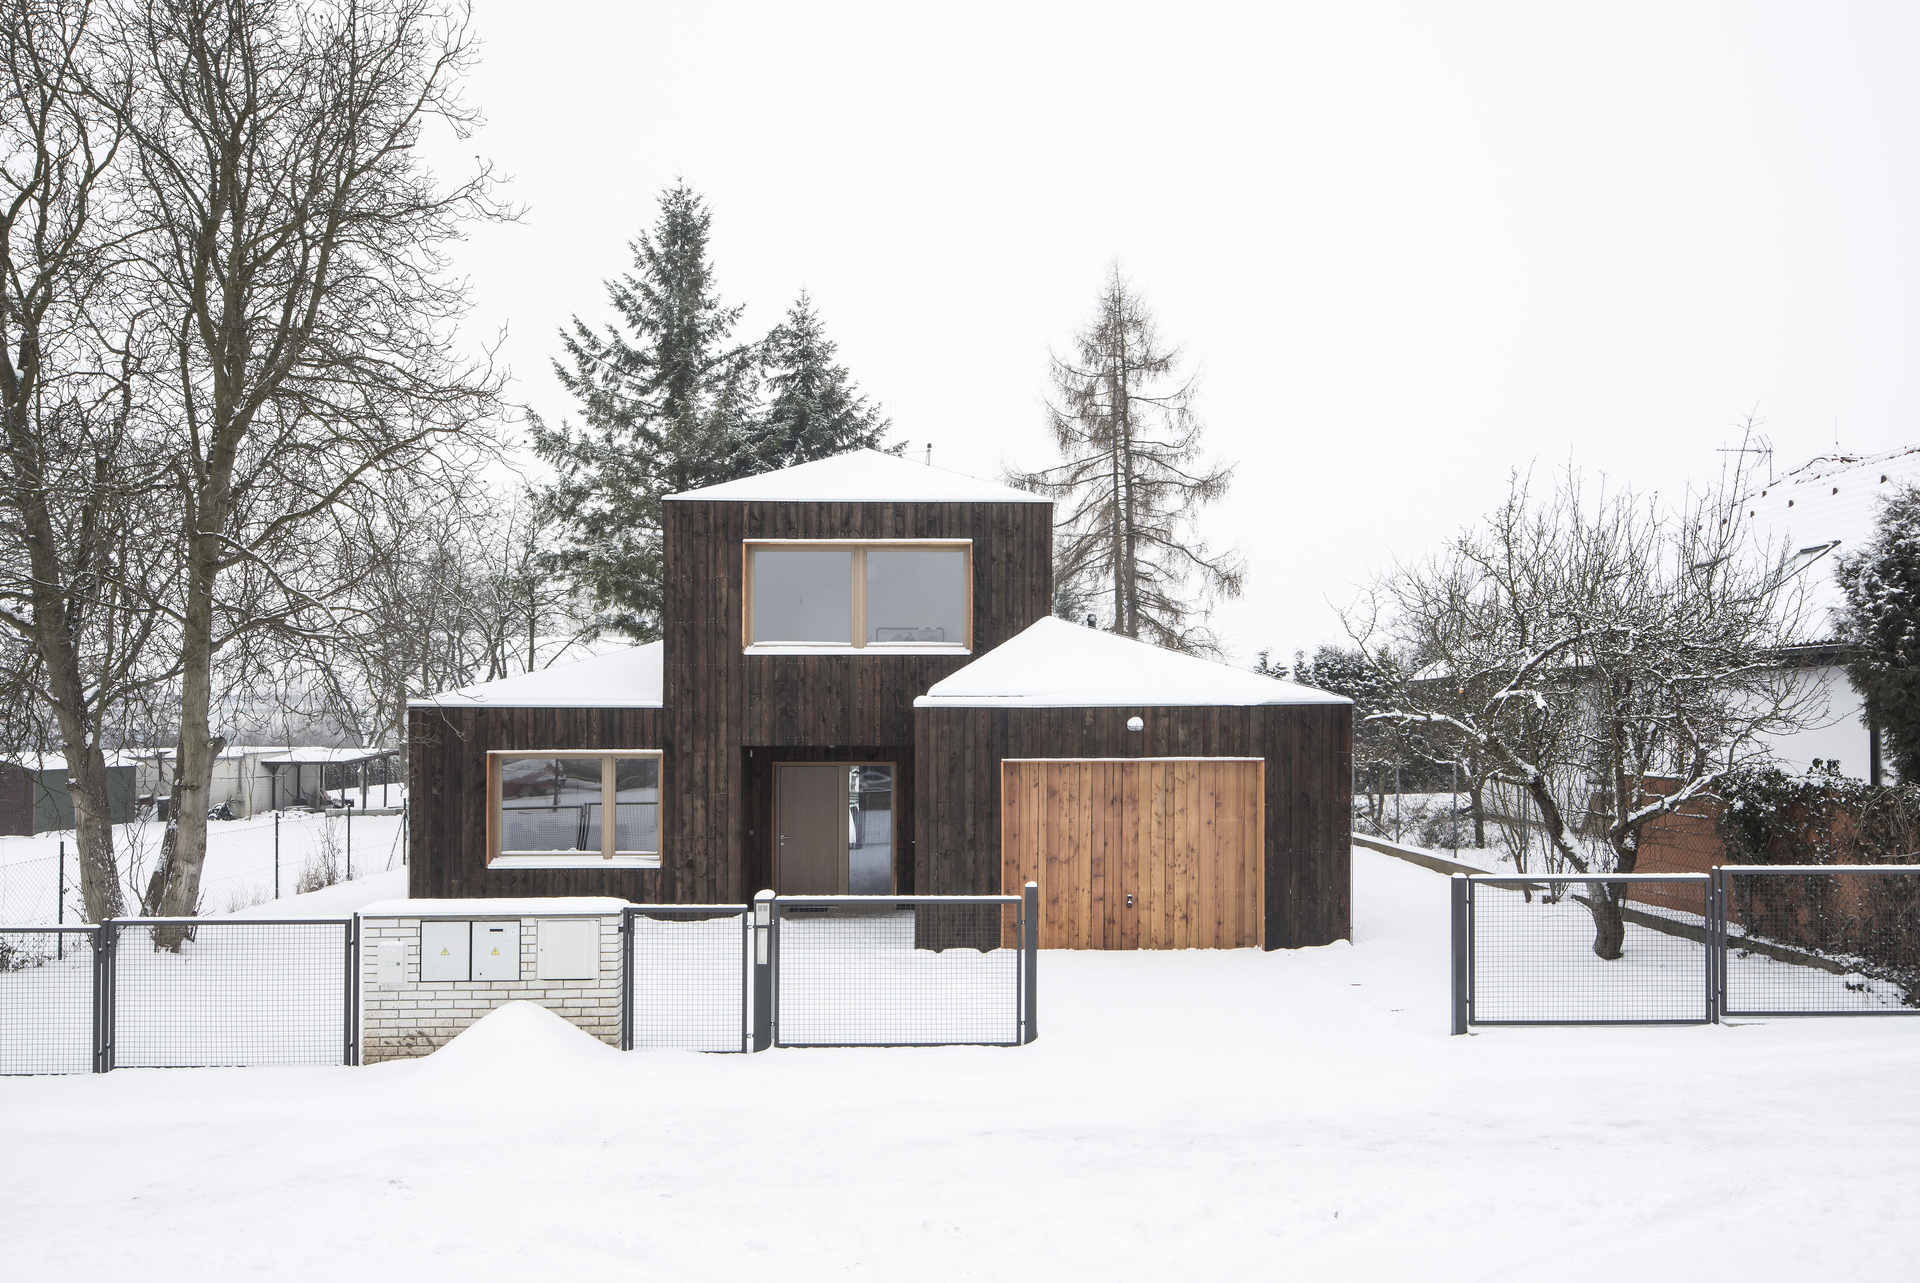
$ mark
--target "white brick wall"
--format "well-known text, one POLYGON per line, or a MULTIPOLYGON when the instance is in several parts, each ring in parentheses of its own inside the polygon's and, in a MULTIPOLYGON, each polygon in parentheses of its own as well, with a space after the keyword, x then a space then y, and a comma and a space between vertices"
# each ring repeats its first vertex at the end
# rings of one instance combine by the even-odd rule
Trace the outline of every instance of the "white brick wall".
MULTIPOLYGON (((598 978, 581 980, 536 980, 538 916, 520 916, 521 980, 510 982, 420 982, 420 917, 365 917, 362 922, 361 972, 362 1063, 427 1055, 502 1003, 518 999, 538 1002, 611 1046, 620 1045, 621 951, 620 916, 599 916, 600 964, 598 978), (405 985, 396 989, 381 989, 377 972, 381 944, 397 940, 405 943, 405 985)), ((474 921, 502 921, 498 914, 489 919, 482 906, 476 906, 474 921)))

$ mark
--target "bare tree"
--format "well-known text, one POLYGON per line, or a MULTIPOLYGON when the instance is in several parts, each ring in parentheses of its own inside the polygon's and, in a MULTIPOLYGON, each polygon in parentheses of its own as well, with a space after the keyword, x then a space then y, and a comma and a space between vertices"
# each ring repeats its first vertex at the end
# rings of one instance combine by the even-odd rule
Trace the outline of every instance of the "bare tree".
POLYGON ((120 273, 126 227, 110 191, 123 134, 105 92, 99 15, 83 0, 34 0, 11 7, 0 32, 0 412, 4 417, 4 452, 0 454, 0 624, 19 644, 10 671, 12 706, 31 723, 49 709, 67 765, 86 913, 95 921, 122 910, 102 738, 118 707, 167 679, 165 618, 149 608, 166 590, 171 549, 164 521, 164 478, 148 462, 135 393, 145 341, 144 318, 126 305, 120 273))
MULTIPOLYGON (((1757 546, 1742 517, 1740 477, 1670 513, 1629 493, 1588 499, 1571 469, 1549 498, 1538 501, 1517 477, 1504 504, 1480 526, 1461 531, 1435 557, 1389 574, 1347 625, 1363 643, 1383 633, 1430 662, 1403 680, 1378 718, 1426 736, 1440 751, 1477 762, 1486 783, 1513 787, 1531 803, 1557 862, 1578 872, 1634 872, 1647 824, 1704 796, 1730 771, 1766 757, 1766 737, 1801 726, 1808 696, 1777 657, 1801 609, 1786 557, 1757 546)), ((1624 936, 1622 884, 1594 886, 1581 897, 1596 921, 1595 953, 1607 959, 1620 957, 1624 936)))
POLYGON ((1067 501, 1057 522, 1055 577, 1062 587, 1056 609, 1071 614, 1096 601, 1109 613, 1109 630, 1178 650, 1217 655, 1221 647, 1203 621, 1214 598, 1239 595, 1245 566, 1235 550, 1213 554, 1197 533, 1197 509, 1225 495, 1233 468, 1201 461, 1202 426, 1193 410, 1197 381, 1179 373, 1181 352, 1161 344, 1151 312, 1114 264, 1111 268, 1093 322, 1076 336, 1073 359, 1052 358, 1049 424, 1064 462, 1033 472, 1009 472, 1010 482, 1067 501))
POLYGON ((426 0, 140 0, 125 9, 121 34, 129 74, 122 122, 134 151, 127 195, 142 224, 141 266, 169 338, 172 492, 181 512, 179 747, 160 903, 169 915, 193 911, 205 852, 207 779, 222 744, 212 730, 214 656, 260 631, 313 632, 333 568, 313 565, 309 538, 339 508, 357 503, 378 477, 406 472, 430 489, 443 444, 482 435, 497 415, 498 377, 458 355, 453 328, 466 307, 465 283, 448 275, 442 249, 470 219, 511 216, 492 200, 489 169, 443 190, 426 171, 415 146, 428 126, 465 133, 477 119, 456 93, 471 54, 466 13, 426 0))

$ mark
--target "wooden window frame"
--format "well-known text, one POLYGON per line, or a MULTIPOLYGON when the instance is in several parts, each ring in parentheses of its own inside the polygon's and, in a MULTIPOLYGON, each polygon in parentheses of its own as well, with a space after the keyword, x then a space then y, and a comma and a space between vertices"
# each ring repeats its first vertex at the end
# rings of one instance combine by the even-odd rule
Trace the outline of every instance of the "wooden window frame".
POLYGON ((863 539, 841 540, 786 539, 749 539, 742 542, 742 643, 744 654, 868 653, 873 654, 969 654, 973 653, 974 617, 974 582, 973 539, 863 539), (866 642, 866 553, 870 550, 911 550, 915 549, 955 549, 965 552, 962 613, 965 642, 866 642), (772 641, 757 643, 753 642, 753 553, 762 549, 774 551, 827 551, 851 553, 852 601, 849 642, 772 641))
POLYGON ((505 870, 552 869, 656 869, 661 867, 665 843, 665 800, 667 788, 664 750, 652 749, 576 750, 528 749, 488 750, 486 769, 486 820, 487 868, 505 870), (602 853, 597 856, 501 852, 503 790, 501 764, 507 758, 602 759, 602 853), (617 816, 614 760, 625 758, 652 758, 658 761, 658 790, 660 798, 659 851, 649 853, 623 853, 612 849, 617 838, 617 819, 610 823, 606 817, 617 816))

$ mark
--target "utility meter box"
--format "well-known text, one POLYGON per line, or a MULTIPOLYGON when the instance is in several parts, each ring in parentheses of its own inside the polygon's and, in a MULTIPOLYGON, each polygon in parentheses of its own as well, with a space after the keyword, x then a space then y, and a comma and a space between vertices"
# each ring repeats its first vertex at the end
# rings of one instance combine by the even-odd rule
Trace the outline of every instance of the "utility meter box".
POLYGON ((542 980, 598 979, 600 951, 600 921, 593 918, 538 919, 537 925, 536 976, 542 980))
POLYGON ((471 922, 466 921, 423 920, 420 925, 420 980, 424 982, 445 981, 466 981, 470 979, 471 922))
POLYGON ((404 987, 406 971, 406 946, 403 940, 383 940, 376 947, 376 966, 377 986, 382 989, 398 989, 404 987))
POLYGON ((516 921, 476 921, 471 924, 472 957, 473 961, 471 978, 475 981, 516 981, 520 979, 520 923, 516 921))

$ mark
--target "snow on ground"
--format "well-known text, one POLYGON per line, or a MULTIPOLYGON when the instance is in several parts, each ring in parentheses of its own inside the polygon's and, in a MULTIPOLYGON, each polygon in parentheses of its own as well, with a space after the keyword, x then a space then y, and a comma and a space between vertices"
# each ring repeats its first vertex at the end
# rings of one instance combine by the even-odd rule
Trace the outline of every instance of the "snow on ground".
MULTIPOLYGON (((274 814, 270 812, 240 820, 210 822, 201 901, 203 915, 220 915, 273 900, 277 880, 281 897, 292 896, 308 868, 330 863, 339 877, 350 871, 357 877, 404 867, 403 815, 356 815, 351 821, 351 861, 348 853, 349 825, 346 816, 287 811, 280 814, 277 861, 274 814)), ((0 925, 43 925, 56 921, 57 887, 62 883, 58 844, 65 842, 66 922, 85 921, 79 888, 75 838, 71 830, 34 835, 0 837, 0 925)), ((117 858, 139 878, 152 871, 165 829, 156 821, 114 825, 117 858)), ((402 790, 392 789, 393 801, 398 806, 402 790)))
POLYGON ((120 1270, 148 1278, 331 1278, 345 1267, 411 1278, 872 1279, 1199 1278, 1608 1280, 1701 1275, 1750 1280, 1913 1279, 1920 1261, 1906 1218, 1918 1188, 1920 1021, 1859 1020, 1747 1022, 1714 1027, 1497 1029, 1448 1038, 1446 878, 1357 851, 1355 944, 1297 951, 1042 955, 1041 1042, 1021 1049, 779 1051, 746 1057, 607 1051, 536 1010, 505 1008, 431 1058, 362 1069, 120 1071, 108 1076, 0 1080, 0 1148, 15 1179, 0 1203, 0 1241, 9 1278, 120 1270))

